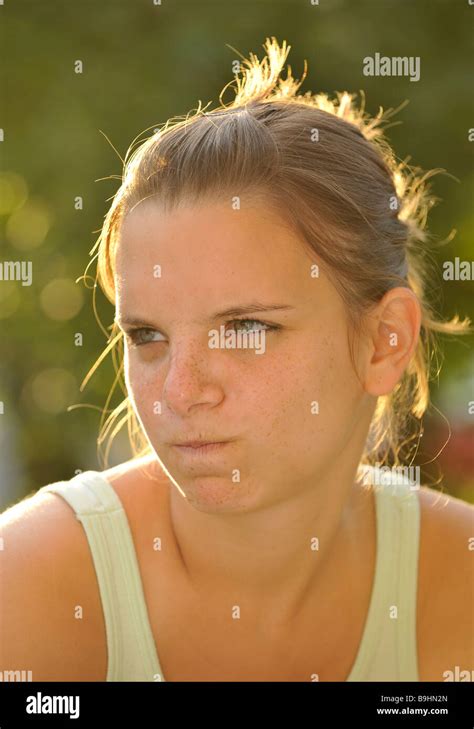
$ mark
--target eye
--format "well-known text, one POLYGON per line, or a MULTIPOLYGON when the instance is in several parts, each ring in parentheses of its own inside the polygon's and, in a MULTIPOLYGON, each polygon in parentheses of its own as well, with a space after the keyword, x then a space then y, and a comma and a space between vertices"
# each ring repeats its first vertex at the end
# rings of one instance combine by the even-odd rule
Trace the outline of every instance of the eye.
POLYGON ((160 333, 155 330, 148 328, 137 328, 126 331, 125 335, 128 341, 134 346, 140 346, 144 344, 155 342, 161 342, 165 340, 161 339, 155 339, 153 335, 161 336, 160 333))
POLYGON ((264 331, 269 331, 276 330, 280 328, 278 325, 274 325, 268 324, 259 320, 245 319, 235 319, 228 322, 228 324, 239 324, 248 325, 246 324, 259 325, 256 327, 247 327, 243 326, 245 331, 249 331, 253 329, 261 329, 265 327, 264 331))

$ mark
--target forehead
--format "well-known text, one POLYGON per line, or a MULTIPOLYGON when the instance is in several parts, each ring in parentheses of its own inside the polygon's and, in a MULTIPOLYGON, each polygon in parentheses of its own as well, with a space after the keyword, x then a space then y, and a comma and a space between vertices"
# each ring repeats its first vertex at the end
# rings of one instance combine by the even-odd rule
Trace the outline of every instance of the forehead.
POLYGON ((137 205, 126 215, 121 227, 119 238, 121 253, 128 254, 141 243, 163 251, 167 244, 184 244, 190 254, 195 250, 201 254, 216 246, 220 246, 221 252, 240 246, 254 248, 251 241, 258 241, 260 245, 257 250, 263 253, 283 242, 282 252, 286 251, 300 243, 295 233, 284 219, 274 208, 261 204, 246 204, 238 209, 233 209, 230 203, 225 202, 203 203, 190 206, 183 205, 167 211, 154 202, 147 200, 137 205))
POLYGON ((122 223, 116 257, 116 284, 118 300, 128 299, 132 303, 149 296, 163 305, 180 295, 204 305, 212 298, 217 304, 227 297, 234 300, 241 290, 256 291, 263 296, 266 292, 284 291, 290 296, 309 295, 315 280, 311 275, 311 265, 317 262, 285 220, 273 208, 262 205, 244 205, 235 211, 229 202, 217 202, 181 207, 165 211, 153 201, 147 201, 138 205, 127 215, 122 223))

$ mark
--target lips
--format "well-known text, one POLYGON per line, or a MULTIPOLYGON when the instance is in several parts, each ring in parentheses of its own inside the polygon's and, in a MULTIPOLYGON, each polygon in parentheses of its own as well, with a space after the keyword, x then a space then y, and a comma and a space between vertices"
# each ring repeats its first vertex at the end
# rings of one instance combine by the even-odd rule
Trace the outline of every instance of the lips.
POLYGON ((180 441, 174 442, 170 445, 194 448, 204 447, 203 446, 228 442, 228 439, 212 439, 200 439, 180 441))
POLYGON ((174 450, 189 458, 193 457, 194 458, 205 456, 219 452, 224 449, 229 443, 229 441, 188 441, 179 443, 172 444, 174 450))
POLYGON ((202 447, 208 445, 224 442, 225 441, 187 441, 185 442, 175 443, 174 445, 185 447, 197 448, 202 447))

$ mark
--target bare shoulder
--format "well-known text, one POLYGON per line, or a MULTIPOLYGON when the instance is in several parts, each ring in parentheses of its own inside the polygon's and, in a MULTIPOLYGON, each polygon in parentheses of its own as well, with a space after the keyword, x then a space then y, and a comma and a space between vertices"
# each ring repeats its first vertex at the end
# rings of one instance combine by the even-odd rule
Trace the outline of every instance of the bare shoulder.
POLYGON ((105 680, 106 662, 105 631, 93 562, 83 527, 68 504, 60 496, 40 490, 9 508, 0 515, 0 533, 4 546, 0 553, 0 583, 2 587, 0 637, 0 668, 1 672, 23 670, 32 672, 32 680, 47 681, 105 680), (102 634, 105 640, 97 640, 102 634))
MULTIPOLYGON (((0 552, 1 615, 0 634, 0 671, 32 670, 32 681, 105 681, 107 672, 106 630, 97 578, 89 545, 83 526, 68 503, 59 495, 40 489, 0 514, 0 536, 3 540, 3 548, 0 552)), ((158 499, 164 491, 156 488, 157 484, 165 484, 166 477, 153 460, 147 458, 132 460, 102 472, 115 490, 123 504, 137 543, 149 519, 151 498, 158 499)))
POLYGON ((102 472, 117 494, 124 508, 131 531, 140 564, 143 558, 149 551, 148 545, 156 534, 166 534, 168 540, 174 540, 169 518, 169 492, 171 484, 169 477, 164 471, 156 457, 148 456, 138 459, 134 459, 102 472))
POLYGON ((147 499, 154 495, 159 496, 164 495, 166 487, 169 482, 168 477, 155 457, 150 454, 141 458, 135 458, 112 468, 103 471, 102 475, 109 481, 125 506, 128 514, 128 508, 138 508, 142 505, 148 507, 147 499))
POLYGON ((447 681, 450 672, 470 671, 474 670, 474 506, 462 500, 426 487, 421 487, 419 491, 420 511, 420 539, 418 613, 418 644, 420 677, 422 681, 447 681))

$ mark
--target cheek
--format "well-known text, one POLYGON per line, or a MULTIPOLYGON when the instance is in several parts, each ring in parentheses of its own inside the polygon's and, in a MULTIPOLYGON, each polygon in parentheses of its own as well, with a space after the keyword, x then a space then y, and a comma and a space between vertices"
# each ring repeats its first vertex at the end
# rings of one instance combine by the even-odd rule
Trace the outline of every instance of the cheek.
POLYGON ((336 336, 331 331, 321 341, 311 359, 310 367, 305 371, 311 375, 305 379, 309 386, 309 391, 315 395, 311 399, 317 402, 317 407, 313 405, 309 418, 308 437, 316 437, 316 442, 329 452, 332 448, 346 441, 355 426, 355 418, 358 411, 358 404, 363 393, 351 360, 346 333, 336 336))
POLYGON ((160 397, 161 387, 157 379, 156 372, 152 373, 151 368, 137 361, 133 354, 130 356, 127 349, 125 349, 124 358, 124 372, 127 391, 129 397, 139 418, 145 426, 149 426, 156 419, 158 405, 160 397))
POLYGON ((268 426, 265 432, 273 441, 278 440, 283 448, 289 448, 304 457, 310 447, 314 451, 316 443, 323 449, 344 435, 350 423, 350 413, 360 395, 360 387, 353 370, 344 332, 336 337, 333 331, 305 338, 281 361, 275 377, 270 373, 267 379, 267 399, 259 400, 257 419, 263 424, 268 426))

